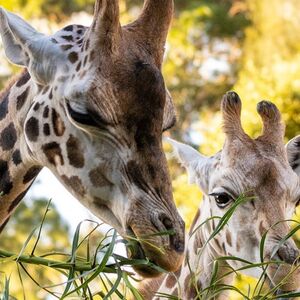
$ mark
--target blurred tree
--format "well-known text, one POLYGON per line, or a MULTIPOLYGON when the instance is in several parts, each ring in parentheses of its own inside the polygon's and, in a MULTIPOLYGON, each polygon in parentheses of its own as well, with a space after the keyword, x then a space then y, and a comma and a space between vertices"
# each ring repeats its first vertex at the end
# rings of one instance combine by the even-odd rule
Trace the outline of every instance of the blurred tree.
POLYGON ((224 92, 231 88, 235 82, 244 34, 244 30, 249 24, 247 8, 244 1, 236 1, 232 0, 224 1, 176 1, 177 5, 177 13, 169 36, 166 59, 164 70, 167 85, 170 90, 178 110, 178 125, 173 130, 173 134, 178 138, 184 137, 185 140, 192 142, 190 135, 190 124, 198 120, 199 116, 199 111, 205 107, 216 110, 216 103, 224 92))
MULTIPOLYGON (((21 250, 32 230, 40 225, 47 206, 48 201, 43 199, 38 199, 29 203, 23 201, 18 207, 10 221, 1 234, 0 241, 0 249, 2 249, 18 254, 21 250)), ((66 253, 70 248, 69 233, 69 227, 61 218, 55 207, 51 206, 43 226, 42 234, 35 252, 36 255, 44 255, 53 249, 57 252, 62 252, 66 253)), ((23 299, 23 290, 18 273, 17 263, 13 262, 2 263, 0 268, 7 276, 11 276, 10 293, 17 299, 23 299)), ((58 272, 54 272, 47 268, 30 265, 24 265, 31 276, 43 285, 51 284, 60 282, 62 277, 58 272)), ((21 268, 19 268, 23 281, 26 299, 45 299, 47 294, 32 281, 21 268)), ((38 230, 36 230, 33 236, 30 240, 25 249, 24 253, 31 253, 38 234, 38 230)), ((3 278, 1 274, 0 281, 3 285, 3 278)), ((0 292, 4 286, 0 285, 0 292)))
MULTIPOLYGON (((245 30, 245 40, 243 46, 243 54, 238 74, 238 79, 233 88, 238 92, 243 101, 243 109, 242 118, 244 127, 249 134, 254 137, 259 135, 261 126, 261 122, 256 110, 256 103, 263 99, 267 99, 273 102, 278 106, 282 113, 287 126, 286 134, 286 138, 289 139, 299 133, 300 129, 300 31, 300 21, 296 13, 300 8, 300 2, 293 0, 279 1, 281 0, 273 0, 271 6, 269 1, 263 0, 249 0, 247 3, 252 25, 245 30)), ((223 140, 220 136, 220 131, 215 133, 210 131, 204 133, 205 152, 210 153, 219 150, 222 145, 223 140), (210 140, 219 141, 211 145, 210 140)), ((204 110, 199 117, 203 120, 202 128, 207 120, 206 115, 212 112, 204 110)), ((216 128, 220 128, 222 118, 215 116, 215 120, 219 120, 215 124, 216 128)))

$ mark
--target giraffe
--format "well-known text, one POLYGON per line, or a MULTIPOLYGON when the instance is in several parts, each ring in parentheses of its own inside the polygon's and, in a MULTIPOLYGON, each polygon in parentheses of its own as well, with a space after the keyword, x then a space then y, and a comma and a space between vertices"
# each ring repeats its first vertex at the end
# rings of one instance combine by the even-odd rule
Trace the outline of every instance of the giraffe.
MULTIPOLYGON (((241 125, 241 100, 235 92, 229 92, 223 98, 221 105, 224 123, 224 130, 226 138, 223 150, 211 157, 205 157, 189 146, 170 139, 178 159, 187 170, 191 181, 196 183, 201 189, 203 193, 203 200, 200 208, 197 212, 186 241, 185 259, 182 266, 177 272, 166 275, 155 281, 146 281, 140 290, 145 299, 166 299, 162 294, 169 294, 185 300, 200 299, 229 299, 226 291, 219 295, 207 294, 202 294, 202 298, 197 297, 197 293, 206 289, 210 284, 214 262, 217 258, 227 256, 235 256, 250 262, 261 262, 259 245, 263 235, 268 231, 264 251, 264 261, 277 260, 285 264, 271 264, 266 271, 270 283, 275 286, 283 280, 282 290, 289 291, 300 288, 300 284, 299 251, 291 238, 281 244, 280 242, 290 231, 289 225, 282 220, 290 220, 295 208, 299 204, 300 194, 300 135, 293 139, 284 147, 284 128, 279 111, 275 105, 267 101, 263 101, 258 104, 257 109, 263 121, 263 131, 261 136, 256 139, 251 139, 244 131, 241 125), (240 195, 245 195, 249 197, 237 207, 233 215, 221 232, 207 243, 208 239, 216 228, 219 220, 215 219, 205 222, 214 216, 222 217, 240 195)), ((220 262, 216 276, 218 284, 231 284, 233 277, 232 268, 236 270, 246 265, 239 261, 227 260, 220 262)), ((262 268, 252 268, 242 271, 246 274, 256 277, 261 276, 262 268)))
MULTIPOLYGON (((173 0, 145 0, 143 9, 139 18, 133 22, 122 27, 119 20, 119 0, 96 0, 92 26, 70 25, 50 36, 40 33, 19 16, 0 8, 0 32, 6 56, 12 63, 24 67, 24 71, 0 95, 0 189, 2 193, 0 201, 0 224, 2 229, 42 168, 47 167, 74 196, 95 215, 113 227, 127 240, 138 239, 128 251, 131 258, 146 258, 167 270, 177 270, 182 263, 184 248, 184 223, 174 204, 166 160, 162 147, 162 133, 174 125, 176 118, 172 99, 165 86, 161 71, 165 43, 173 12, 173 0), (172 235, 157 235, 156 232, 172 231, 172 235), (169 260, 169 255, 173 257, 172 265, 169 260)), ((147 267, 136 267, 137 271, 144 276, 155 276, 159 272, 147 267)))

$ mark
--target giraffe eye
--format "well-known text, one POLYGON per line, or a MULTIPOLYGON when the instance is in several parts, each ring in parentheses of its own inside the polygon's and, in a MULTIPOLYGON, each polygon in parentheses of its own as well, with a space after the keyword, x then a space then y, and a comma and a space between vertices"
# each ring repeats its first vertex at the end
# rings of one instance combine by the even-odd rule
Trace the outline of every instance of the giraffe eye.
POLYGON ((209 195, 214 197, 218 207, 223 208, 227 206, 232 200, 233 202, 233 198, 229 195, 228 194, 223 192, 224 193, 213 193, 209 195))
POLYGON ((80 112, 72 108, 72 107, 68 101, 67 102, 67 108, 70 115, 73 120, 81 124, 91 126, 97 126, 97 122, 94 120, 93 115, 92 115, 87 112, 80 112))

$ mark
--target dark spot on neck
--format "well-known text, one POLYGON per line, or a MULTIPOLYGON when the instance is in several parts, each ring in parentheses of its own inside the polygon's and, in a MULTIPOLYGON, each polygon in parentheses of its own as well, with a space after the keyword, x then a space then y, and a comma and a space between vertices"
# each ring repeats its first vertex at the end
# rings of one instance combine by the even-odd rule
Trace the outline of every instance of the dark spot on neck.
POLYGON ((83 66, 84 68, 86 66, 88 58, 88 55, 86 55, 84 59, 83 66))
POLYGON ((59 144, 55 142, 50 142, 52 143, 48 143, 42 146, 42 149, 45 155, 50 163, 56 166, 58 165, 62 165, 64 164, 64 160, 63 158, 61 149, 59 144))
POLYGON ((34 111, 38 111, 40 107, 40 103, 37 102, 34 106, 33 109, 34 111))
POLYGON ((168 273, 165 283, 166 287, 169 289, 173 288, 176 284, 177 283, 177 279, 174 274, 170 273, 169 275, 168 273))
POLYGON ((42 168, 39 166, 32 166, 26 173, 23 178, 23 184, 26 184, 30 182, 34 179, 36 178, 36 177, 39 173, 42 168))
POLYGON ((64 31, 68 31, 69 32, 73 31, 73 25, 69 25, 64 28, 63 29, 64 31))
POLYGON ((28 71, 27 70, 21 78, 20 78, 16 84, 16 87, 20 87, 24 85, 29 81, 31 77, 28 71))
POLYGON ((74 63, 78 61, 78 56, 77 52, 71 52, 68 56, 69 61, 72 63, 74 63))
POLYGON ((43 127, 43 132, 45 136, 49 136, 50 134, 50 127, 48 123, 45 123, 43 127))
POLYGON ((93 49, 90 53, 89 58, 89 62, 92 62, 95 58, 95 52, 93 49))
POLYGON ((106 169, 105 166, 101 165, 98 165, 98 166, 89 172, 89 177, 92 183, 95 187, 100 187, 111 186, 112 184, 105 176, 106 169))
POLYGON ((22 161, 21 154, 19 149, 18 149, 14 151, 12 155, 12 159, 14 163, 16 166, 20 164, 22 161))
POLYGON ((25 131, 27 136, 30 141, 35 142, 37 141, 39 134, 39 124, 38 120, 34 117, 32 117, 26 122, 25 127, 25 131))
POLYGON ((80 70, 81 66, 81 62, 79 62, 76 68, 76 72, 78 72, 80 70))
POLYGON ((66 51, 72 48, 74 46, 71 44, 65 44, 67 45, 62 45, 61 48, 63 51, 66 51))
POLYGON ((63 135, 65 131, 65 127, 64 123, 61 118, 59 114, 60 113, 57 113, 55 109, 52 109, 52 123, 54 131, 57 136, 61 136, 63 135))
POLYGON ((74 192, 82 197, 85 195, 85 189, 82 183, 82 182, 78 176, 74 176, 68 177, 65 175, 61 176, 61 177, 66 186, 71 188, 74 192))
POLYGON ((29 188, 19 194, 14 200, 9 207, 8 212, 9 213, 11 213, 18 205, 22 200, 26 194, 29 188))
POLYGON ((71 35, 65 35, 61 37, 67 41, 72 42, 73 40, 73 36, 71 35))
POLYGON ((9 95, 9 91, 1 102, 0 107, 0 121, 4 119, 6 116, 8 112, 8 107, 9 95))
POLYGON ((85 43, 85 51, 87 51, 90 45, 90 41, 88 38, 85 43))
POLYGON ((74 166, 76 168, 82 168, 84 165, 84 161, 83 150, 80 144, 79 140, 72 135, 71 134, 67 142, 67 153, 70 165, 74 166))
POLYGON ((49 108, 47 105, 44 109, 43 116, 44 118, 48 118, 49 114, 49 108))
POLYGON ((28 96, 29 91, 30 87, 27 87, 23 93, 18 96, 17 97, 17 104, 16 106, 17 110, 20 110, 23 106, 28 96))
POLYGON ((0 161, 0 192, 2 192, 2 195, 6 195, 9 194, 13 187, 13 182, 12 184, 10 175, 7 161, 1 160, 0 161))
POLYGON ((4 151, 11 150, 14 146, 17 140, 17 133, 13 123, 11 122, 1 133, 0 140, 0 144, 2 148, 4 151))

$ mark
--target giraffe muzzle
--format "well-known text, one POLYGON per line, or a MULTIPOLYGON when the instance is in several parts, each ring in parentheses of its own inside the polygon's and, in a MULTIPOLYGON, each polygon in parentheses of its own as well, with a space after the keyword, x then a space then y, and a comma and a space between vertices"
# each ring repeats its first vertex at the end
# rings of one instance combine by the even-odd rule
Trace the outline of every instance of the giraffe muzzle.
POLYGON ((181 265, 183 259, 184 249, 184 222, 180 219, 173 220, 164 213, 153 213, 149 219, 143 219, 144 223, 134 224, 127 226, 127 233, 128 239, 127 249, 128 257, 134 259, 147 259, 150 261, 150 265, 138 265, 133 268, 141 275, 145 277, 155 277, 161 274, 160 268, 169 272, 172 271, 176 271, 181 265), (159 267, 151 266, 152 263, 159 267))
POLYGON ((297 248, 293 241, 288 241, 280 246, 277 251, 273 259, 280 262, 278 264, 272 263, 268 268, 267 272, 269 277, 274 285, 280 287, 281 291, 292 291, 300 289, 300 252, 297 248))

